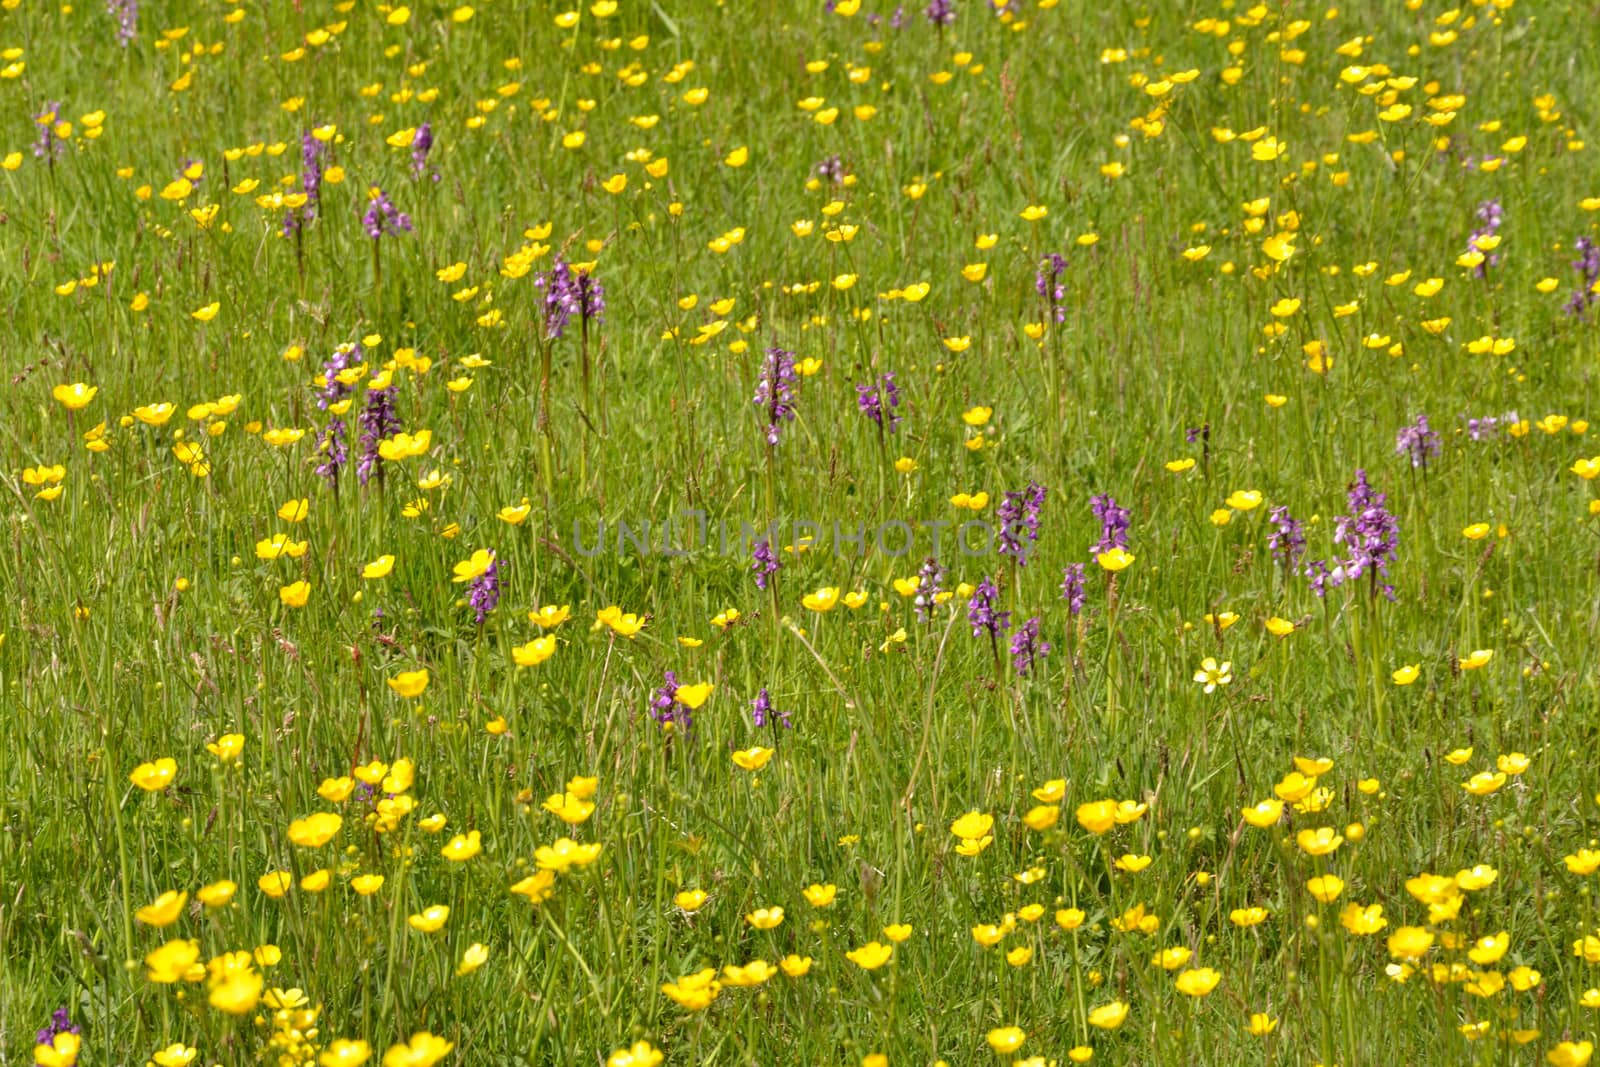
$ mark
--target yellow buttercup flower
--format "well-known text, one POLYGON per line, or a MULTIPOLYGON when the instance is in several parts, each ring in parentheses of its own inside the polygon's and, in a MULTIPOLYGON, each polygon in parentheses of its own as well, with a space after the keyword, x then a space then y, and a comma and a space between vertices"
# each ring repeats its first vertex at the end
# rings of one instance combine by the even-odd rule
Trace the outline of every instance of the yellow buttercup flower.
POLYGON ((732 759, 736 767, 746 771, 759 771, 769 762, 775 750, 759 746, 755 746, 747 750, 735 751, 732 755, 732 759))
POLYGON ((177 770, 176 761, 168 756, 154 761, 140 764, 129 774, 129 780, 145 792, 156 792, 166 789, 174 780, 177 770))
POLYGON ((862 946, 846 952, 846 957, 860 968, 870 971, 875 970, 887 963, 893 954, 892 946, 884 945, 874 940, 862 946))
POLYGON ((397 694, 403 698, 412 699, 420 695, 428 686, 430 679, 429 671, 424 668, 411 671, 404 671, 386 680, 386 684, 397 694))
POLYGON ((159 928, 171 925, 179 919, 188 900, 188 893, 170 890, 161 894, 150 904, 136 910, 134 918, 142 924, 159 928))

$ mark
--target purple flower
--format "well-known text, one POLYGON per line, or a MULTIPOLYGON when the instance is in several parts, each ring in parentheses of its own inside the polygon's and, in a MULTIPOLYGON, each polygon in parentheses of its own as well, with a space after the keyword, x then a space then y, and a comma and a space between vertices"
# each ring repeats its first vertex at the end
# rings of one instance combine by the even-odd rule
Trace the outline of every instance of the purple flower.
POLYGON ((1498 200, 1490 199, 1479 204, 1475 213, 1481 224, 1479 228, 1473 231, 1468 240, 1468 250, 1474 252, 1482 252, 1486 257, 1475 269, 1475 276, 1486 279, 1489 267, 1498 265, 1499 254, 1484 252, 1479 246, 1480 240, 1497 235, 1503 216, 1502 206, 1498 200))
POLYGON ((765 727, 772 719, 774 713, 784 728, 793 728, 789 712, 779 709, 774 709, 768 690, 764 686, 752 702, 752 720, 755 727, 760 728, 765 727))
POLYGON ((767 421, 764 433, 767 444, 775 446, 779 443, 782 422, 794 419, 794 389, 798 381, 794 353, 773 346, 766 351, 764 364, 753 403, 762 409, 767 421))
POLYGON ((1075 616, 1080 614, 1085 604, 1086 596, 1086 586, 1085 563, 1073 563, 1064 567, 1061 588, 1062 598, 1068 602, 1069 614, 1075 616))
POLYGON ((62 1033, 80 1034, 81 1030, 79 1026, 73 1023, 67 1008, 63 1006, 55 1009, 47 1026, 36 1033, 36 1045, 48 1045, 52 1044, 56 1036, 62 1033))
POLYGON ((997 517, 999 521, 998 552, 1014 559, 1019 567, 1026 566, 1028 554, 1038 538, 1040 512, 1049 491, 1043 486, 1031 482, 1025 491, 1008 491, 997 510, 997 517))
POLYGON ((301 147, 302 169, 300 177, 301 190, 307 198, 305 203, 297 209, 290 209, 285 215, 282 226, 282 233, 286 238, 316 217, 324 171, 324 163, 327 153, 326 145, 317 139, 309 129, 303 133, 301 147))
POLYGON ((379 188, 372 197, 362 219, 362 225, 367 236, 376 241, 386 234, 393 235, 412 232, 413 228, 412 220, 408 214, 399 211, 387 194, 379 188))
POLYGON ((561 338, 572 314, 582 311, 578 284, 569 266, 561 256, 557 256, 550 269, 536 279, 535 285, 545 290, 544 307, 545 337, 550 340, 561 338))
POLYGON ((954 23, 956 16, 952 0, 931 0, 924 11, 924 15, 930 23, 941 28, 954 23))
POLYGON ((971 625, 973 636, 979 636, 987 631, 992 641, 1009 628, 1010 612, 997 609, 1000 599, 998 590, 990 578, 985 578, 977 586, 967 604, 967 621, 971 625))
POLYGON ((780 570, 780 564, 769 540, 761 539, 753 544, 751 569, 758 589, 766 590, 771 577, 780 570))
POLYGON ((32 149, 34 157, 52 160, 65 151, 65 143, 56 136, 56 129, 61 103, 57 101, 51 101, 44 110, 32 118, 36 127, 36 136, 32 149))
POLYGON ((325 363, 322 379, 323 383, 318 392, 317 407, 325 412, 332 405, 350 395, 352 388, 338 379, 341 373, 360 362, 362 349, 359 343, 348 345, 339 345, 325 363))
POLYGON ((1579 273, 1581 280, 1565 309, 1571 315, 1582 316, 1600 296, 1595 291, 1595 284, 1600 281, 1600 245, 1585 236, 1580 236, 1574 243, 1574 250, 1579 254, 1579 258, 1571 262, 1572 268, 1579 273))
POLYGON ((106 0, 107 11, 117 20, 116 38, 119 45, 126 48, 137 32, 138 0, 106 0))
POLYGON ((378 390, 369 390, 366 404, 359 417, 362 451, 357 470, 359 481, 363 486, 367 483, 374 469, 378 468, 380 483, 382 479, 379 449, 380 442, 395 435, 401 428, 401 422, 393 410, 394 389, 390 388, 378 390))
POLYGON ((1418 415, 1413 423, 1405 425, 1397 432, 1395 453, 1409 456, 1413 468, 1426 468, 1429 457, 1440 455, 1442 440, 1439 434, 1432 430, 1426 415, 1418 415))
POLYGON ((475 622, 481 626, 497 605, 500 597, 501 587, 500 567, 501 562, 496 556, 482 574, 473 579, 469 587, 468 601, 475 613, 475 622))
POLYGON ((679 685, 677 677, 673 671, 667 670, 664 674, 664 683, 656 692, 651 702, 650 713, 657 723, 664 727, 671 725, 686 733, 692 730, 693 723, 691 709, 676 702, 675 698, 679 685))
POLYGON ((1063 277, 1067 264, 1066 257, 1057 253, 1050 253, 1045 256, 1037 269, 1035 289, 1038 294, 1046 300, 1051 316, 1056 323, 1064 322, 1066 314, 1064 304, 1066 293, 1063 277))
POLYGON ((1325 596, 1328 586, 1336 587, 1368 576, 1374 592, 1381 591, 1391 600, 1395 599, 1393 586, 1381 580, 1387 577, 1389 564, 1398 548, 1399 528, 1398 520, 1386 507, 1386 495, 1371 488, 1364 470, 1358 470, 1347 496, 1349 513, 1336 518, 1333 542, 1349 554, 1343 559, 1311 561, 1305 572, 1317 596, 1325 596))
POLYGON ((1009 650, 1013 660, 1014 669, 1019 676, 1028 677, 1039 660, 1051 651, 1052 646, 1040 638, 1040 617, 1031 617, 1016 630, 1011 639, 1009 650))
POLYGON ((1109 494, 1095 495, 1091 500, 1091 506, 1094 516, 1101 524, 1101 537, 1089 551, 1096 555, 1116 548, 1126 548, 1128 543, 1127 532, 1130 522, 1130 513, 1118 504, 1109 494))
POLYGON ((308 130, 302 134, 302 159, 301 188, 308 200, 302 211, 304 218, 308 220, 314 217, 314 213, 320 199, 320 192, 325 168, 324 161, 327 154, 327 146, 308 130))
POLYGON ((345 444, 346 426, 342 418, 335 417, 330 420, 318 445, 318 449, 324 458, 315 469, 316 473, 336 487, 341 469, 348 461, 348 452, 345 444))
POLYGON ((586 270, 576 274, 577 305, 581 320, 586 324, 591 321, 598 322, 603 320, 605 309, 604 287, 599 280, 586 270))
POLYGON ((1268 539, 1269 553, 1282 564, 1286 570, 1292 569, 1304 554, 1306 542, 1302 524, 1292 516, 1286 506, 1276 506, 1269 511, 1269 522, 1274 529, 1268 539))
POLYGON ((900 401, 900 395, 894 379, 894 373, 882 374, 875 383, 864 383, 856 385, 858 410, 864 415, 876 423, 881 434, 885 428, 885 419, 887 415, 887 430, 893 433, 901 420, 897 412, 900 401))
POLYGON ((1521 421, 1518 413, 1514 411, 1498 416, 1486 416, 1466 419, 1467 436, 1475 442, 1498 439, 1503 428, 1515 425, 1521 421))
POLYGON ((840 156, 836 154, 823 159, 813 167, 814 173, 820 178, 834 185, 842 185, 849 173, 840 156))
POLYGON ((941 585, 946 574, 935 558, 928 556, 918 573, 918 582, 913 602, 913 606, 919 621, 927 621, 931 616, 939 595, 944 591, 941 585))
MULTIPOLYGON (((420 178, 427 167, 427 157, 434 143, 433 133, 430 123, 425 121, 417 129, 412 142, 411 151, 413 178, 420 178)), ((436 171, 433 176, 436 181, 438 176, 436 171)))

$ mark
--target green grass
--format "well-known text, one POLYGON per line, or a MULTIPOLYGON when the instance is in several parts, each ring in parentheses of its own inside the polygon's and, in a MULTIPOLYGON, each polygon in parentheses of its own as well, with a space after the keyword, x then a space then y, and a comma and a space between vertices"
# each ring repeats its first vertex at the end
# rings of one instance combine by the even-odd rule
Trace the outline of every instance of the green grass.
POLYGON ((465 22, 431 2, 393 26, 379 4, 145 4, 125 50, 103 5, 21 2, 0 13, 0 114, 0 279, 7 305, 0 487, 0 1062, 24 1062, 56 1007, 82 1028, 81 1064, 135 1064, 178 1042, 201 1064, 310 1063, 337 1039, 364 1040, 388 1067, 435 1061, 384 1050, 424 1030, 455 1044, 443 1063, 593 1064, 642 1039, 675 1064, 1067 1062, 1135 1064, 1583 1063, 1600 1017, 1600 920, 1580 855, 1600 833, 1600 571, 1594 484, 1571 469, 1590 452, 1600 307, 1571 316, 1576 238, 1596 235, 1594 15, 1582 4, 1309 6, 1021 4, 1004 18, 973 0, 941 31, 908 3, 903 28, 817 4, 636 3, 561 27, 558 5, 484 0, 465 22), (1304 521, 1308 559, 1325 559, 1358 468, 1384 493, 1400 527, 1388 600, 1363 580, 1321 596, 1269 551, 1274 506, 1304 521), (924 622, 894 583, 918 574, 956 494, 989 494, 981 519, 1034 482, 1049 489, 1028 563, 940 547, 949 598, 924 622), (389 366, 399 424, 432 440, 363 487, 354 473, 368 380, 389 366), (346 434, 351 456, 335 490, 315 472, 328 419, 314 382, 338 346, 367 339, 346 434), (605 319, 546 340, 541 277, 560 253, 604 282, 605 319), (990 577, 1014 625, 1036 616, 1052 651, 1028 675, 968 623, 967 597, 990 577), (323 125, 330 177, 297 242, 256 198, 300 188, 302 133, 323 125), (813 361, 775 448, 753 399, 771 346, 813 361), (386 833, 371 797, 323 798, 323 781, 405 758, 416 776, 386 833), (822 536, 758 590, 740 530, 812 521, 822 536), (1273 793, 1298 758, 1329 760, 1308 808, 1256 829, 1240 813, 1273 793), (560 836, 602 848, 536 904, 510 892, 560 836), (1112 577, 1093 558, 1098 493, 1129 509, 1131 566, 1112 577), (496 552, 503 595, 481 626, 453 575, 480 548, 496 552), (665 673, 714 686, 686 733, 649 714, 665 673), (145 959, 165 942, 193 939, 209 980, 150 982, 145 959), (360 228, 369 185, 382 187, 415 228, 373 243, 360 228), (893 372, 902 397, 893 433, 859 413, 856 387, 893 372), (571 827, 540 806, 576 776, 596 776, 593 814, 571 827), (1459 262, 1487 200, 1504 210, 1486 277, 1459 262), (571 605, 548 660, 521 668, 540 605, 571 605), (739 989, 722 967, 809 956, 810 972, 739 989), (617 549, 616 528, 676 521, 676 554, 617 549), (708 1008, 690 1011, 660 988, 709 967, 725 982, 708 1008), (37 115, 56 99, 72 129, 54 162, 32 154, 37 115), (1495 869, 1428 908, 1407 881, 1483 865, 1495 869), (1442 435, 1442 451, 1416 469, 1394 442, 1419 414, 1442 435), (968 811, 993 815, 992 843, 968 857, 950 826, 968 811), (421 177, 390 137, 428 121, 436 139, 421 177), (1034 281, 1048 253, 1066 256, 1059 324, 1034 281), (320 811, 343 816, 327 844, 292 844, 290 823, 320 811), (1109 797, 1147 807, 1101 836, 1083 806, 1109 797), (1515 752, 1528 766, 1482 797, 1462 784, 1515 752), (886 965, 867 971, 846 954, 909 924, 886 965), (1358 935, 1340 921, 1346 904, 1382 904, 1385 928, 1358 935), (1434 939, 1404 972, 1388 938, 1405 926, 1434 939), (167 927, 134 916, 166 890, 190 895, 167 927), (146 793, 129 775, 164 756, 178 765, 171 785, 146 793), (1033 791, 1059 778, 1059 822, 1037 831, 1033 791), (1087 564, 1085 604, 1074 616, 1059 588, 1066 565, 1087 564), (1206 656, 1232 664, 1231 682, 1208 694, 1192 678, 1206 656), (753 726, 750 704, 764 688, 793 728, 753 726), (1179 975, 1207 967, 1221 976, 1208 996, 1183 996, 1179 975), (801 598, 827 586, 865 599, 816 612, 801 598), (223 954, 263 946, 262 959, 229 984, 223 954), (631 638, 595 621, 611 605, 645 622, 631 638), (255 994, 300 989, 315 1023, 255 994), (1297 836, 1327 826, 1344 842, 1312 857, 1297 836), (71 413, 51 393, 79 381, 99 392, 71 413), (426 667, 428 687, 408 700, 385 683, 426 667), (482 853, 453 863, 440 850, 474 830, 482 853), (262 560, 258 544, 282 533, 306 551, 262 560), (1129 1004, 1119 1029, 1090 1026, 1094 1008, 1129 1004), (433 934, 406 920, 439 903, 451 914, 433 934), (237 732, 243 757, 224 763, 206 745, 237 732), (1014 1055, 990 1051, 992 1030, 1026 1033, 1014 1055), (219 908, 194 895, 224 879, 239 889, 219 908), (1331 904, 1307 888, 1324 873, 1345 883, 1331 904), (775 750, 756 772, 733 761, 753 746, 775 750), (758 930, 745 916, 781 905, 783 923, 758 930), (257 881, 280 870, 293 886, 274 900, 257 881), (1470 352, 1480 337, 1515 339, 1511 352, 1470 352), (1294 255, 1278 263, 1264 247, 1293 232, 1294 255), (1151 956, 1179 946, 1193 955, 1167 971, 1151 956), (807 902, 811 883, 838 887, 829 907, 807 902), (1505 930, 1505 956, 1467 951, 1505 930), (1139 904, 1157 928, 1121 930, 1139 904), (175 404, 159 426, 132 412, 175 404), (847 184, 816 174, 838 155, 847 184), (1477 441, 1468 418, 1503 419, 1477 441))

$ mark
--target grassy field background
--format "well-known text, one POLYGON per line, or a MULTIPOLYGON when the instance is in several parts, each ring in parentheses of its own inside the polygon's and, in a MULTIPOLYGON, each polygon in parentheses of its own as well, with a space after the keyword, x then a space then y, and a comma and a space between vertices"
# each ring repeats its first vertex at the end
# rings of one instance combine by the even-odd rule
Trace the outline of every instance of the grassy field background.
POLYGON ((455 1064, 1482 1063, 1584 1067, 1600 1017, 1597 458, 1597 215, 1595 10, 1584 3, 1119 4, 598 2, 73 4, 0 2, 0 280, 6 299, 0 646, 0 1063, 455 1064), (1022 550, 954 542, 961 523, 1010 524, 1022 550), (767 567, 744 535, 777 519, 767 567))

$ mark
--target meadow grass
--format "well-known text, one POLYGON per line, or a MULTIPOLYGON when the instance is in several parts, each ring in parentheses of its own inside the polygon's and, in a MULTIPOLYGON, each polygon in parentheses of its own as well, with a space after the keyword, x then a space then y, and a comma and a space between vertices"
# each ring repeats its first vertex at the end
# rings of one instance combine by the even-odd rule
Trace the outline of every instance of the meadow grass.
POLYGON ((1593 12, 1578 2, 1117 4, 601 2, 112 4, 0 1, 0 267, 7 303, 0 640, 0 1061, 57 1064, 532 1064, 1447 1063, 1585 1065, 1600 1015, 1600 919, 1596 915, 1600 457, 1588 459, 1600 311, 1593 12))

